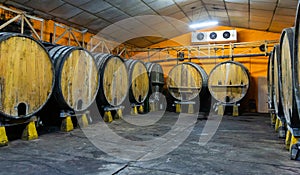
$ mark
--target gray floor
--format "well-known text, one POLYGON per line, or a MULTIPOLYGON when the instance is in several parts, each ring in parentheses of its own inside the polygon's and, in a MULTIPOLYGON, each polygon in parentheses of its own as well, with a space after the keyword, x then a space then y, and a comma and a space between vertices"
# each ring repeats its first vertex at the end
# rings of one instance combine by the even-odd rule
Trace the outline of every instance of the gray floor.
POLYGON ((153 117, 158 113, 152 113, 151 115, 135 116, 124 116, 124 120, 118 120, 106 126, 103 122, 97 122, 82 130, 78 128, 71 132, 67 133, 55 131, 40 135, 39 140, 29 141, 15 140, 10 142, 9 146, 0 148, 0 174, 116 174, 184 174, 264 174, 300 174, 300 162, 290 160, 289 154, 284 148, 283 140, 278 139, 270 124, 269 115, 246 115, 237 117, 223 116, 220 126, 217 125, 218 117, 210 117, 207 121, 200 115, 197 120, 194 116, 179 116, 174 113, 166 113, 162 119, 153 117), (213 136, 206 145, 199 139, 201 135, 204 139, 209 137, 214 128, 218 130, 213 136), (149 120, 147 126, 138 126, 143 119, 150 117, 154 120, 149 120), (176 144, 181 143, 180 139, 184 138, 186 131, 191 131, 187 138, 177 148, 176 144), (121 137, 120 143, 113 137, 121 137), (151 160, 151 155, 158 157, 151 160), (155 119, 161 119, 156 124, 155 119), (154 137, 158 140, 153 141, 154 137))

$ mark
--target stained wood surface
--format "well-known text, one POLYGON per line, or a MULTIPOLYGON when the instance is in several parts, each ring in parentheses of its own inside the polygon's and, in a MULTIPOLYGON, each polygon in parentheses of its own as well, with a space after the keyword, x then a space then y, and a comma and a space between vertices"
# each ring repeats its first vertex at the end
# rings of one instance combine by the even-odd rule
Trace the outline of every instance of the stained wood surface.
POLYGON ((66 57, 62 67, 61 72, 60 86, 63 97, 65 101, 70 107, 76 111, 84 110, 89 107, 94 100, 96 96, 98 88, 99 81, 98 76, 98 70, 95 63, 93 58, 87 51, 83 50, 76 49, 71 52, 68 57, 66 57))
POLYGON ((196 97, 197 97, 201 90, 202 89, 203 79, 200 72, 193 66, 189 64, 179 64, 172 68, 168 75, 167 81, 167 85, 170 93, 174 98, 181 101, 185 101, 192 100, 196 97))
POLYGON ((150 80, 149 101, 157 101, 160 99, 164 84, 165 84, 164 79, 164 75, 163 70, 160 64, 154 63, 153 63, 147 62, 149 63, 145 63, 145 64, 147 68, 148 73, 150 80))
POLYGON ((50 58, 45 49, 33 39, 21 36, 14 36, 0 42, 0 109, 3 114, 14 117, 25 117, 29 116, 40 109, 47 101, 52 91, 54 81, 53 66, 50 58), (22 116, 18 116, 18 105, 23 102, 26 106, 26 113, 22 116))
POLYGON ((209 90, 212 96, 218 101, 225 103, 234 103, 240 101, 246 94, 249 87, 249 77, 247 73, 247 71, 245 67, 239 64, 235 64, 234 62, 223 62, 225 63, 218 64, 211 72, 209 76, 208 85, 209 90))
POLYGON ((135 60, 126 60, 125 64, 126 64, 128 70, 129 76, 130 89, 129 92, 129 99, 131 103, 143 103, 148 95, 149 91, 149 78, 145 64, 143 62, 135 60))
POLYGON ((104 91, 104 95, 109 104, 113 106, 117 106, 122 104, 122 103, 125 99, 128 92, 128 87, 129 89, 128 82, 128 75, 126 66, 122 60, 118 57, 111 57, 106 63, 106 64, 103 71, 103 85, 102 87, 104 91))
POLYGON ((268 98, 269 108, 272 109, 274 108, 273 99, 274 84, 273 80, 274 74, 273 66, 274 62, 274 57, 273 50, 269 56, 268 65, 267 81, 268 91, 268 98))
POLYGON ((293 65, 292 61, 293 53, 292 47, 293 43, 294 32, 292 28, 288 28, 283 31, 281 38, 280 49, 281 57, 280 61, 281 71, 281 84, 282 86, 281 91, 283 110, 286 119, 289 124, 291 120, 291 115, 293 111, 293 102, 294 98, 293 94, 292 69, 293 65))
POLYGON ((132 73, 131 86, 133 95, 137 102, 143 102, 147 96, 149 91, 149 78, 145 65, 141 62, 137 62, 134 67, 133 66, 132 73))
POLYGON ((278 115, 279 111, 280 98, 279 91, 279 83, 280 77, 279 79, 280 74, 279 67, 278 59, 280 59, 280 56, 278 52, 279 52, 279 45, 276 45, 273 52, 274 56, 274 75, 273 73, 274 77, 274 89, 273 98, 275 111, 278 115))

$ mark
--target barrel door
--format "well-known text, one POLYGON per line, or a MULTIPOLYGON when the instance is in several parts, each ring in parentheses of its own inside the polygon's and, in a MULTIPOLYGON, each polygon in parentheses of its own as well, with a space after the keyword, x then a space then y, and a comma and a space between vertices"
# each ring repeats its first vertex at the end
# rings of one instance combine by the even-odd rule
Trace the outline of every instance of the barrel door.
POLYGON ((20 34, 4 33, 0 33, 0 104, 0 113, 6 117, 18 119, 32 116, 42 108, 48 100, 52 92, 54 81, 54 71, 52 62, 45 48, 36 40, 28 36, 24 36, 20 34))
POLYGON ((50 55, 54 62, 56 71, 56 75, 55 98, 59 106, 63 110, 85 111, 92 103, 94 101, 98 91, 99 85, 98 70, 93 57, 89 52, 82 48, 77 47, 63 46, 56 46, 49 50, 50 55))
POLYGON ((274 62, 274 56, 273 51, 271 51, 269 56, 268 65, 267 79, 268 89, 268 99, 269 109, 274 109, 273 99, 274 83, 274 70, 273 66, 274 62))
POLYGON ((273 50, 274 58, 274 78, 273 76, 274 82, 273 100, 273 102, 276 115, 281 116, 283 115, 282 103, 280 96, 280 89, 281 87, 279 86, 281 73, 281 68, 279 64, 280 62, 280 49, 279 45, 275 45, 273 50))
POLYGON ((120 106, 124 101, 127 95, 129 87, 128 78, 128 74, 126 66, 124 62, 120 57, 109 54, 99 53, 95 54, 94 55, 97 66, 99 70, 100 80, 100 89, 97 98, 97 103, 101 106, 106 106, 104 105, 113 106, 120 106))
POLYGON ((194 63, 185 63, 177 65, 171 69, 168 75, 167 82, 166 82, 170 93, 174 98, 180 101, 190 101, 196 98, 204 87, 207 87, 207 75, 203 68, 202 67, 194 63))
POLYGON ((148 95, 149 91, 149 76, 148 76, 146 67, 144 63, 140 61, 136 60, 127 60, 125 63, 127 67, 129 75, 129 100, 131 103, 135 103, 139 104, 143 103, 148 95))
POLYGON ((208 85, 209 90, 212 96, 218 101, 224 103, 234 103, 238 102, 244 98, 248 90, 250 82, 250 77, 247 69, 241 64, 237 62, 232 61, 228 61, 219 64, 214 67, 211 72, 209 76, 208 85))
POLYGON ((150 82, 150 88, 149 95, 154 96, 154 98, 159 98, 159 92, 161 92, 164 85, 164 76, 162 66, 156 63, 145 63, 147 70, 150 82))
POLYGON ((292 28, 287 28, 283 30, 280 41, 280 48, 281 60, 280 58, 281 74, 280 84, 281 88, 280 95, 282 102, 283 109, 284 115, 288 124, 291 124, 292 115, 293 115, 295 111, 293 111, 294 107, 294 100, 292 76, 293 56, 293 47, 294 29, 292 28))
POLYGON ((300 43, 300 3, 298 3, 298 6, 296 14, 295 29, 294 42, 293 46, 294 50, 294 56, 293 75, 294 93, 296 102, 296 106, 298 115, 298 121, 295 121, 295 125, 297 125, 297 127, 300 127, 300 86, 299 88, 300 82, 300 74, 299 70, 300 66, 300 46, 299 41, 300 43))

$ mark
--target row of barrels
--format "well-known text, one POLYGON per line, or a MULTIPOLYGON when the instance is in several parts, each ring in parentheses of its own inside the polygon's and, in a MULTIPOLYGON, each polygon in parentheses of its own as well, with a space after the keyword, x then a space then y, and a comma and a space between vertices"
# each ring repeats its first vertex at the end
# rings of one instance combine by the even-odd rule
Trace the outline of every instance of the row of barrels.
POLYGON ((298 71, 298 48, 294 46, 295 39, 296 35, 294 26, 290 28, 283 29, 280 40, 280 44, 275 46, 269 57, 268 70, 268 80, 269 108, 275 110, 275 114, 279 117, 287 122, 288 126, 293 127, 300 127, 299 116, 299 112, 300 108, 298 100, 299 98, 299 81, 300 77, 298 71))
POLYGON ((0 33, 0 106, 1 124, 13 120, 25 120, 47 108, 54 110, 80 112, 87 110, 96 99, 99 106, 118 106, 122 104, 129 93, 129 97, 130 103, 140 104, 144 102, 149 92, 159 90, 164 83, 162 69, 159 64, 151 63, 144 64, 140 61, 134 60, 128 60, 124 62, 122 58, 110 54, 98 53, 91 53, 84 49, 79 47, 63 46, 46 43, 41 43, 30 37, 15 33, 0 33))
POLYGON ((227 61, 218 64, 212 69, 209 76, 201 66, 195 63, 190 62, 186 62, 175 66, 171 69, 168 75, 167 82, 168 89, 171 95, 175 100, 180 101, 191 101, 195 99, 199 94, 200 106, 200 111, 205 112, 211 108, 210 95, 220 104, 235 104, 241 101, 247 94, 250 83, 250 76, 247 68, 240 63, 232 61, 227 61), (201 109, 206 109, 206 111, 202 111, 201 109))
POLYGON ((300 136, 300 86, 300 74, 299 70, 300 66, 299 42, 300 32, 300 8, 300 3, 298 3, 298 7, 296 16, 295 25, 294 27, 287 28, 283 29, 281 35, 279 44, 275 45, 269 57, 268 68, 268 90, 269 108, 273 119, 272 123, 277 125, 275 128, 275 130, 279 131, 279 137, 286 138, 286 144, 287 148, 291 150, 291 158, 296 159, 299 150, 297 151, 293 150, 292 145, 297 150, 297 143, 300 136), (290 140, 291 135, 293 138, 290 144, 291 138, 290 140))
MULTIPOLYGON (((0 40, 0 111, 2 124, 5 120, 22 119, 27 119, 46 108, 53 110, 80 112, 84 111, 89 108, 92 103, 96 99, 98 106, 103 107, 108 106, 113 107, 122 105, 128 95, 130 103, 139 105, 144 103, 148 96, 161 92, 164 84, 164 77, 162 68, 159 64, 151 63, 146 63, 136 60, 124 60, 120 57, 109 54, 99 53, 91 53, 80 47, 76 47, 55 45, 48 43, 41 43, 28 36, 14 33, 0 33, 0 40)), ((173 98, 179 101, 190 101, 195 99, 198 95, 211 94, 218 101, 224 103, 235 103, 239 101, 246 95, 250 82, 249 74, 246 68, 240 63, 231 61, 227 61, 219 64, 212 70, 209 76, 200 65, 189 62, 174 66, 168 74, 167 83, 168 90, 173 98)), ((156 94, 155 98, 160 94, 156 94)))

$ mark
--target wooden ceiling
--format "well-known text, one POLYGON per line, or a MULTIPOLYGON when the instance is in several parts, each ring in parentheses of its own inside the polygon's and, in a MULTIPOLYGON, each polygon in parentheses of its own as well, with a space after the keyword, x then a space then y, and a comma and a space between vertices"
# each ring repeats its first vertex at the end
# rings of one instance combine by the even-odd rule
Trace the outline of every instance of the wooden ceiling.
POLYGON ((219 21, 219 25, 244 28, 274 32, 281 32, 283 28, 290 27, 294 25, 296 11, 298 0, 0 0, 4 5, 13 6, 34 15, 64 23, 79 29, 85 28, 90 32, 95 34, 100 33, 111 38, 123 40, 140 47, 145 47, 156 43, 168 38, 174 37, 192 31, 188 28, 188 24, 196 21, 213 20, 219 21), (134 39, 128 42, 128 38, 134 39))

